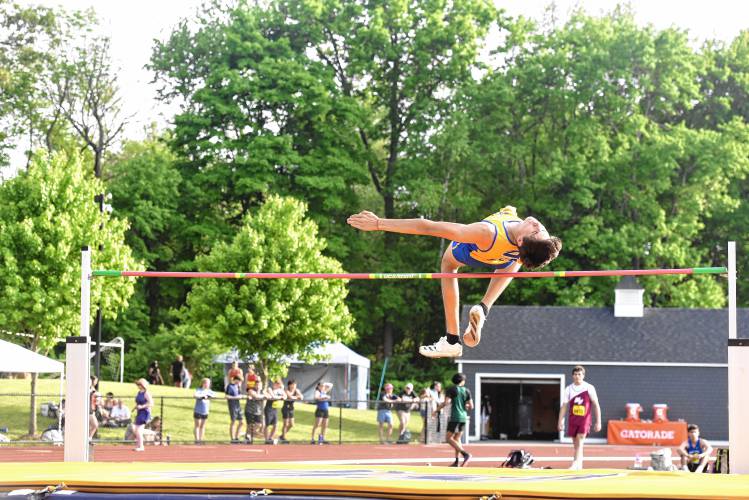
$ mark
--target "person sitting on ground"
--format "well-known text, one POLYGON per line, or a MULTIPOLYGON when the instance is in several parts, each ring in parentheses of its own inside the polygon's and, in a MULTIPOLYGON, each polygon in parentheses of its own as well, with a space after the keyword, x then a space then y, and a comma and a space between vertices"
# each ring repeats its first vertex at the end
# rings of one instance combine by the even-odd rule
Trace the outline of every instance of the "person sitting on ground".
POLYGON ((115 399, 116 405, 111 409, 110 416, 108 422, 110 426, 115 427, 124 427, 128 425, 131 421, 131 414, 130 410, 124 403, 122 399, 115 399))
POLYGON ((682 443, 678 450, 681 460, 681 467, 683 471, 698 472, 707 472, 707 468, 713 448, 708 441, 700 437, 700 431, 698 425, 694 424, 690 424, 687 429, 688 433, 687 440, 682 443))
POLYGON ((392 419, 392 412, 393 402, 400 401, 399 397, 393 393, 393 385, 388 383, 383 386, 384 392, 380 397, 380 400, 377 405, 377 413, 378 431, 380 444, 390 444, 393 430, 392 419), (387 426, 387 435, 384 435, 383 431, 385 426, 387 426))
MULTIPOLYGON (((156 445, 160 445, 162 441, 161 436, 162 429, 161 424, 161 417, 156 416, 147 423, 140 431, 140 440, 144 443, 151 443, 156 445)), ((131 423, 126 427, 124 438, 125 441, 130 441, 138 439, 136 432, 135 434, 136 429, 135 425, 131 423)))
POLYGON ((295 425, 294 414, 294 402, 303 400, 303 393, 298 389, 296 381, 293 379, 288 379, 285 391, 286 398, 283 404, 282 411, 283 420, 284 420, 282 432, 279 442, 286 445, 289 442, 287 437, 290 430, 295 425))
POLYGON ((107 425, 108 420, 111 416, 111 411, 116 404, 116 400, 112 392, 107 392, 105 397, 99 409, 100 414, 103 425, 107 425))

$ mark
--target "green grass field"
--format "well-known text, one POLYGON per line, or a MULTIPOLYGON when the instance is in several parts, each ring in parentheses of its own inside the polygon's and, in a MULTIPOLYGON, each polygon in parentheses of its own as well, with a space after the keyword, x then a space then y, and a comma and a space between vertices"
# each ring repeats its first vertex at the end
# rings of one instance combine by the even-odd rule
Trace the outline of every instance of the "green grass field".
MULTIPOLYGON (((172 442, 193 442, 193 423, 194 389, 183 389, 166 386, 151 386, 150 391, 154 399, 153 416, 163 416, 163 436, 169 435, 172 442)), ((344 443, 378 441, 376 414, 375 410, 340 409, 336 407, 330 410, 329 427, 326 437, 328 441, 336 443, 340 440, 344 443)), ((30 380, 2 379, 0 383, 0 427, 8 427, 8 438, 16 441, 28 433, 30 404, 28 396, 6 396, 6 394, 28 394, 30 390, 30 380)), ((205 434, 206 441, 229 441, 229 418, 227 405, 223 392, 216 392, 217 398, 212 401, 205 434)), ((295 407, 295 427, 290 431, 288 439, 293 442, 306 442, 310 440, 315 408, 313 404, 297 403, 295 407)), ((41 416, 40 409, 41 403, 52 402, 59 403, 56 395, 59 391, 59 380, 42 379, 38 381, 37 394, 50 395, 37 397, 38 435, 56 420, 41 416)), ((102 381, 99 388, 101 395, 112 391, 116 398, 121 398, 132 410, 137 389, 134 384, 102 381)), ((99 440, 122 440, 126 430, 122 428, 99 428, 99 440)), ((422 428, 422 420, 419 411, 412 411, 409 428, 413 439, 417 440, 422 428)), ((398 424, 396 412, 393 412, 394 423, 393 440, 397 439, 398 424)), ((280 435, 280 422, 276 436, 280 435)))

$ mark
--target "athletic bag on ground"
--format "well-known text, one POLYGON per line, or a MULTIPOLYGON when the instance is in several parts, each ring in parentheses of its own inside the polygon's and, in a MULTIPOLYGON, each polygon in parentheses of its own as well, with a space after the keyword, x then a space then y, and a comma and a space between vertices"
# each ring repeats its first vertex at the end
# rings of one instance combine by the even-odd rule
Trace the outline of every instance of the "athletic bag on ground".
POLYGON ((410 431, 405 430, 399 437, 396 443, 399 444, 407 444, 411 441, 412 437, 410 431))
POLYGON ((530 453, 522 449, 518 449, 510 452, 506 460, 500 467, 507 468, 526 468, 530 467, 534 463, 534 459, 530 453))

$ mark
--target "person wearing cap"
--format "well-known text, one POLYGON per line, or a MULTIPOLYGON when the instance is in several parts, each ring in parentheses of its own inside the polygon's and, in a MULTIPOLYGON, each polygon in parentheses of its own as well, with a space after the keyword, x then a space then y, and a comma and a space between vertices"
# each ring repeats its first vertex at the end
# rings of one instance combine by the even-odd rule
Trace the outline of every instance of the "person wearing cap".
POLYGON ((399 442, 408 442, 409 440, 405 434, 408 429, 412 406, 416 401, 416 403, 420 400, 413 391, 413 384, 408 382, 400 395, 401 404, 398 405, 399 429, 399 442))
POLYGON ((394 388, 392 384, 388 383, 383 386, 384 391, 379 400, 377 406, 377 416, 379 439, 381 444, 391 443, 392 432, 393 428, 392 423, 392 415, 391 410, 393 406, 393 402, 401 400, 398 396, 393 393, 394 388), (387 426, 387 438, 384 437, 383 431, 386 424, 387 426))

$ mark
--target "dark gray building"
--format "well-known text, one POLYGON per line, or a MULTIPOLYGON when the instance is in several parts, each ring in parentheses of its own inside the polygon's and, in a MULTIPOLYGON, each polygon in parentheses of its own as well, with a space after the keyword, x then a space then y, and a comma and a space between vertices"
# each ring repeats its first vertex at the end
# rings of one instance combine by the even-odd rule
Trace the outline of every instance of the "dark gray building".
MULTIPOLYGON (((475 349, 465 348, 463 357, 457 360, 459 370, 467 374, 467 387, 472 391, 475 401, 489 402, 491 408, 489 438, 554 440, 561 437, 556 427, 562 391, 571 381, 571 370, 577 363, 586 366, 586 380, 596 386, 602 410, 602 431, 590 437, 605 438, 607 420, 624 418, 626 403, 639 403, 643 409, 641 419, 652 419, 652 404, 668 404, 668 419, 699 423, 705 438, 722 441, 728 440, 727 385, 727 364, 728 312, 721 309, 642 308, 642 289, 632 281, 625 281, 617 287, 617 305, 613 308, 543 307, 539 306, 494 306, 483 328, 481 344, 475 349)), ((738 309, 739 337, 747 337, 746 326, 749 322, 749 309, 738 309)), ((479 439, 482 430, 479 425, 470 425, 470 439, 479 439)), ((471 422, 481 422, 481 405, 477 404, 471 422)), ((463 311, 465 325, 468 309, 467 305, 463 311)))

